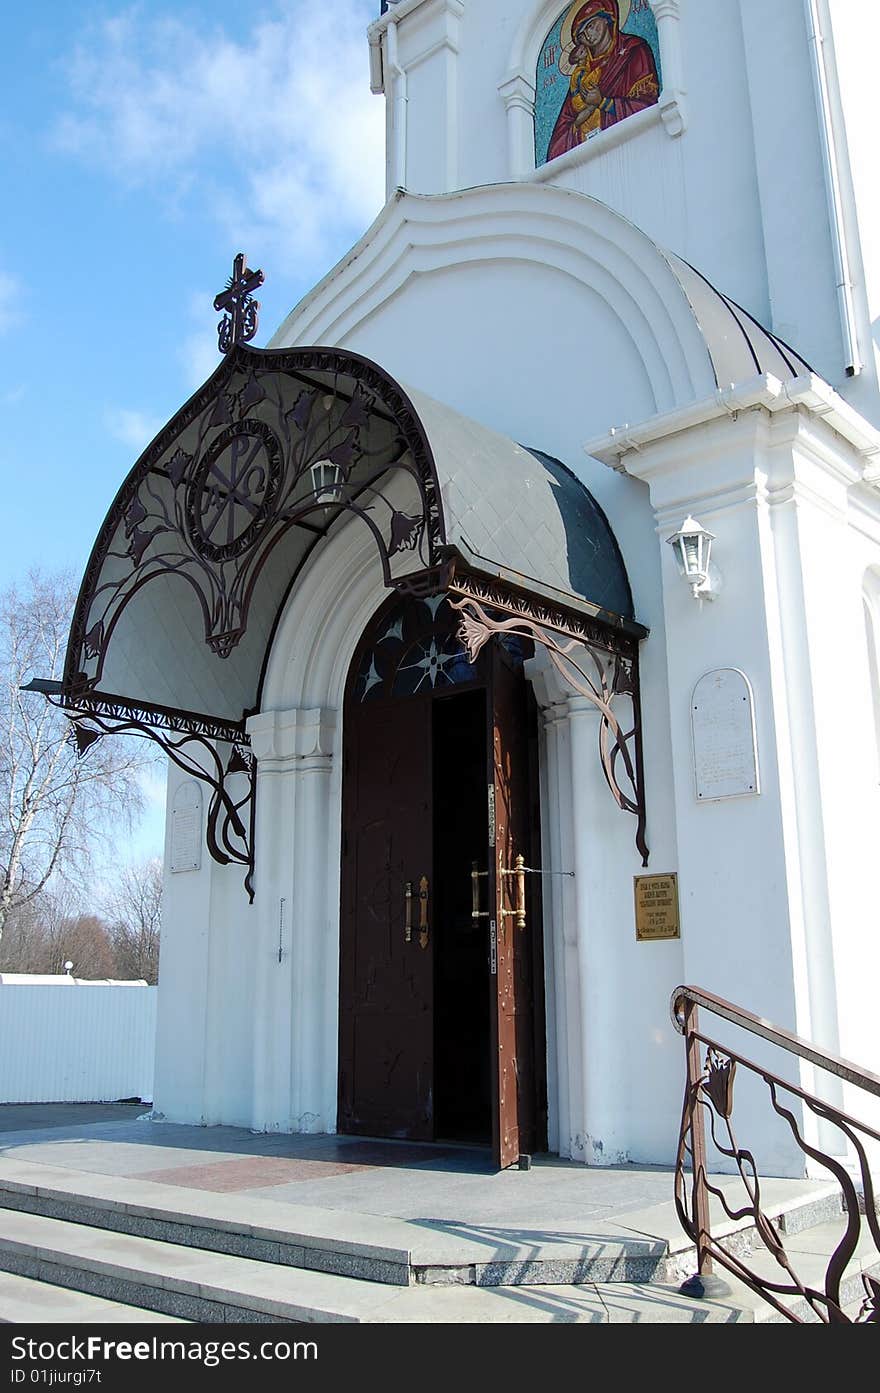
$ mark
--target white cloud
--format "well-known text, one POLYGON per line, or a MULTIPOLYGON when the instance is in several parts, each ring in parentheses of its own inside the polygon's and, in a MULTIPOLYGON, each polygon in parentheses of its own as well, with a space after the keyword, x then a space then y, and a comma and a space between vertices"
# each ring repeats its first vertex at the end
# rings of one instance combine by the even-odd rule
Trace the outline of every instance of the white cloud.
POLYGON ((216 329, 202 332, 195 332, 185 337, 178 355, 182 365, 186 382, 191 389, 198 387, 213 373, 220 363, 221 357, 218 349, 216 329))
POLYGON ((22 289, 19 281, 8 273, 0 272, 0 333, 6 332, 16 326, 22 320, 19 305, 22 289))
POLYGON ((114 437, 134 450, 141 452, 151 441, 164 423, 163 419, 136 409, 122 408, 112 408, 105 414, 105 423, 107 428, 114 437))
POLYGON ((116 862, 138 864, 149 858, 163 856, 164 846, 166 811, 166 788, 167 766, 160 757, 140 773, 138 779, 144 802, 143 812, 139 824, 133 828, 129 841, 125 846, 119 845, 116 849, 116 862))
POLYGON ((55 141, 65 150, 131 184, 149 185, 174 202, 194 196, 210 210, 230 244, 273 262, 277 269, 298 270, 318 257, 328 229, 362 231, 383 202, 384 103, 369 92, 366 25, 378 12, 372 0, 335 0, 332 5, 313 6, 305 0, 276 0, 271 9, 255 15, 244 41, 233 40, 219 28, 197 28, 194 20, 136 6, 84 33, 69 66, 73 105, 56 128, 55 141))
POLYGON ((218 347, 217 324, 205 323, 205 306, 211 304, 214 295, 205 290, 191 293, 189 299, 188 312, 193 328, 182 340, 178 353, 187 386, 192 390, 199 386, 216 370, 222 358, 218 347))
POLYGON ((164 817, 166 805, 167 777, 167 769, 164 761, 157 759, 155 763, 140 771, 138 779, 145 805, 145 811, 151 814, 160 814, 164 817))

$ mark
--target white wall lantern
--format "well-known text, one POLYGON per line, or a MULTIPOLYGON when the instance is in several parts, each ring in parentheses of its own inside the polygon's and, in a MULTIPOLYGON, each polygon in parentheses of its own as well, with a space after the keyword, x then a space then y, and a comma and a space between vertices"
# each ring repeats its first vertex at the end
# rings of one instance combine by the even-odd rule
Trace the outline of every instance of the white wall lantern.
POLYGON ((711 550, 715 537, 691 516, 687 516, 676 533, 666 540, 673 548, 679 571, 691 586, 692 593, 697 600, 714 599, 721 587, 721 578, 716 566, 710 563, 711 550))
POLYGON ((344 480, 344 475, 340 466, 334 463, 327 457, 316 462, 311 465, 311 472, 316 504, 327 506, 340 502, 344 480))

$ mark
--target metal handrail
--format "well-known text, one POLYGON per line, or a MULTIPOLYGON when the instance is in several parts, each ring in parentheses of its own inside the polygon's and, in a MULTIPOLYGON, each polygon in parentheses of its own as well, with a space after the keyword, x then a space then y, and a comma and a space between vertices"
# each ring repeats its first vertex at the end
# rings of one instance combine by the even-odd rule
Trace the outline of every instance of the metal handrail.
POLYGON ((679 1012, 680 1004, 689 1001, 760 1036, 771 1043, 775 1044, 880 1097, 880 1076, 861 1068, 852 1062, 823 1050, 803 1038, 776 1025, 701 988, 683 985, 676 988, 671 999, 671 1011, 673 1023, 680 1034, 686 1034, 684 1011, 679 1012))
POLYGON ((880 1257, 880 1221, 865 1140, 880 1141, 878 1132, 700 1031, 697 1008, 702 1008, 879 1098, 880 1077, 700 987, 678 986, 671 997, 671 1020, 686 1042, 687 1078, 675 1174, 675 1203, 682 1226, 697 1248, 697 1272, 680 1289, 692 1297, 726 1296, 731 1289, 713 1273, 715 1260, 793 1322, 801 1323, 803 1318, 789 1298, 799 1298, 804 1311, 824 1323, 880 1322, 880 1280, 861 1272, 865 1296, 855 1320, 847 1313, 844 1280, 862 1234, 861 1207, 864 1211, 865 1223, 880 1257), (823 1287, 806 1285, 798 1276, 784 1246, 782 1227, 764 1213, 754 1153, 739 1146, 732 1127, 734 1080, 738 1064, 766 1084, 774 1111, 783 1119, 806 1156, 823 1166, 839 1184, 846 1217, 846 1230, 828 1260, 823 1287), (726 1248, 711 1232, 709 1196, 715 1197, 730 1220, 752 1219, 757 1240, 776 1262, 776 1280, 751 1269, 742 1253, 726 1248), (837 1127, 856 1157, 862 1186, 861 1197, 851 1174, 837 1156, 823 1153, 803 1135, 801 1118, 780 1100, 781 1091, 797 1097, 812 1116, 837 1127), (748 1198, 745 1208, 730 1208, 725 1192, 708 1180, 705 1118, 709 1118, 713 1144, 735 1164, 748 1198), (685 1172, 689 1158, 693 1178, 689 1195, 685 1172))

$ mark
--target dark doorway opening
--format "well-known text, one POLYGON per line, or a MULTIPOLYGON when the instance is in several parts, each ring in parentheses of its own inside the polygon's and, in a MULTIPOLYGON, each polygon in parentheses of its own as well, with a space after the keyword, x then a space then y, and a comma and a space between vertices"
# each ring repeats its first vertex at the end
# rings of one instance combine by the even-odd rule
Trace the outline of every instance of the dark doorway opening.
POLYGON ((438 1139, 490 1144, 491 1135, 490 1016, 489 976, 485 922, 472 916, 471 866, 484 863, 487 834, 487 726, 485 690, 480 688, 433 702, 433 800, 435 911, 434 1054, 435 1064, 435 1134, 438 1139))
POLYGON ((534 716, 520 642, 499 640, 469 659, 458 634, 459 616, 443 597, 396 597, 373 618, 353 659, 346 693, 340 922, 339 1067, 338 1131, 367 1136, 490 1146, 501 1167, 547 1144, 539 878, 528 875, 520 910, 516 860, 539 866, 534 716))

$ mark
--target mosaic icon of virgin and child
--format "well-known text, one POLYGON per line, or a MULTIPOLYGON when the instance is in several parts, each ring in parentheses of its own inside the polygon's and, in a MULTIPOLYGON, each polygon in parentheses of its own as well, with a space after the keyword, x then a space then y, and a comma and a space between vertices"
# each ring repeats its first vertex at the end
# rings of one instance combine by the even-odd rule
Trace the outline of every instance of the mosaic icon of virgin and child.
POLYGON ((547 37, 539 64, 538 116, 543 105, 545 130, 548 123, 546 107, 555 97, 559 82, 553 69, 568 79, 568 90, 552 129, 542 162, 548 161, 572 149, 599 132, 658 102, 660 91, 660 80, 655 55, 658 50, 656 24, 646 0, 588 0, 571 5, 556 28, 547 37), (545 75, 543 84, 539 81, 542 69, 545 75))

